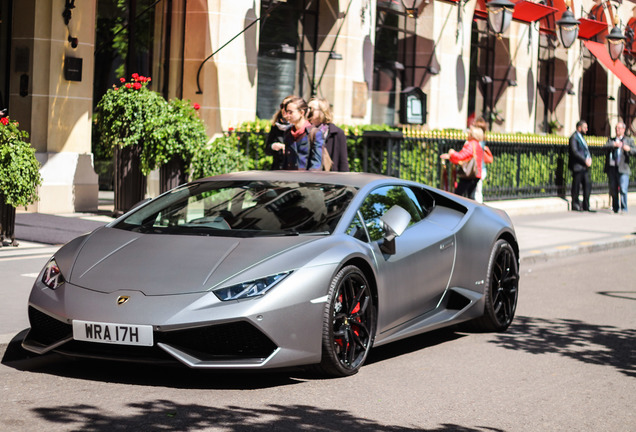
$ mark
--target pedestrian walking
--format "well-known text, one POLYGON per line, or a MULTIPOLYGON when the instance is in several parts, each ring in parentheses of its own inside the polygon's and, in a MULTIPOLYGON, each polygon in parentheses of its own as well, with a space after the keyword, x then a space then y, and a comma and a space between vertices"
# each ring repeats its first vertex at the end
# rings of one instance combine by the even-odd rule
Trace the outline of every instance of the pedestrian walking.
POLYGON ((308 110, 308 106, 305 100, 299 97, 294 97, 285 103, 284 108, 284 113, 286 120, 290 123, 291 127, 285 132, 283 143, 279 144, 275 143, 271 146, 273 150, 283 150, 284 154, 284 163, 283 168, 287 170, 322 170, 322 154, 324 142, 322 132, 318 129, 313 127, 307 118, 308 110))
POLYGON ((479 142, 484 139, 483 130, 473 125, 469 129, 468 137, 462 149, 458 152, 451 148, 448 153, 441 154, 440 158, 451 161, 453 164, 458 165, 458 181, 454 193, 468 198, 475 199, 475 190, 481 176, 482 163, 484 156, 484 152, 481 147, 479 142))
POLYGON ((572 211, 591 211, 589 202, 591 191, 591 187, 590 168, 592 163, 591 154, 584 136, 587 132, 588 126, 586 121, 581 120, 576 123, 576 130, 571 136, 569 140, 569 168, 572 172, 572 185, 571 187, 572 211), (582 203, 579 199, 579 193, 582 185, 583 198, 582 203))
POLYGON ((283 110, 284 104, 296 96, 290 95, 283 99, 278 110, 274 115, 271 122, 272 122, 270 130, 266 140, 265 153, 272 156, 273 160, 271 170, 279 170, 283 169, 284 161, 284 155, 282 150, 273 150, 273 144, 283 144, 284 135, 287 130, 291 126, 285 118, 283 110))
POLYGON ((332 171, 349 172, 349 167, 347 145, 346 138, 343 130, 334 124, 330 103, 325 98, 314 98, 309 101, 308 105, 310 110, 309 119, 313 125, 321 131, 324 139, 323 156, 323 169, 327 171, 332 171))
POLYGON ((614 213, 623 212, 628 212, 628 192, 629 178, 631 173, 630 166, 630 157, 636 155, 636 147, 632 138, 625 136, 626 125, 622 122, 618 122, 615 127, 616 136, 608 139, 605 146, 606 152, 605 172, 608 176, 609 188, 612 201, 612 208, 614 213))
POLYGON ((479 143, 481 147, 484 152, 484 156, 482 161, 481 172, 481 177, 478 182, 475 191, 475 200, 480 203, 483 203, 483 183, 486 178, 487 174, 487 165, 493 162, 493 157, 491 152, 487 145, 486 146, 485 133, 487 132, 488 126, 487 122, 481 117, 472 122, 474 126, 479 128, 483 131, 484 137, 479 143))

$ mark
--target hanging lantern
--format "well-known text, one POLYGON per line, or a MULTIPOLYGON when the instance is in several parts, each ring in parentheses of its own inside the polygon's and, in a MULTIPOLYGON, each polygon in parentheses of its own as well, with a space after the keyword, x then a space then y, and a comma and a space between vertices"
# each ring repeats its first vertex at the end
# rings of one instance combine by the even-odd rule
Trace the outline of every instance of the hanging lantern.
POLYGON ((575 18, 569 7, 563 13, 560 19, 556 23, 558 27, 559 34, 559 38, 563 47, 567 49, 570 48, 577 38, 578 36, 579 26, 580 22, 575 18))
POLYGON ((515 5, 511 2, 507 0, 492 0, 487 3, 489 25, 493 32, 499 35, 503 34, 508 28, 512 20, 512 17, 515 5))
POLYGON ((612 60, 614 61, 618 60, 623 51, 624 45, 625 37, 621 31, 618 26, 614 26, 606 38, 609 53, 612 60))

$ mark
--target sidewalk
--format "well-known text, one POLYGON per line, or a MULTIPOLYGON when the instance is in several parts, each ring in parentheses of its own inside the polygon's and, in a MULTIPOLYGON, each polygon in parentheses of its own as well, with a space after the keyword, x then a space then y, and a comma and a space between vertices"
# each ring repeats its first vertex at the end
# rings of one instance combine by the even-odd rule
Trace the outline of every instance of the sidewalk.
MULTIPOLYGON (((605 195, 596 195, 591 198, 591 207, 596 212, 569 212, 570 204, 568 200, 559 198, 545 198, 488 202, 487 205, 505 210, 513 220, 520 247, 520 257, 522 264, 526 264, 555 257, 584 253, 636 245, 636 193, 631 193, 628 205, 634 210, 628 214, 614 214, 609 207, 609 197, 605 195)), ((0 258, 38 254, 52 254, 63 244, 112 220, 111 214, 113 209, 113 193, 100 191, 99 210, 96 214, 81 213, 61 215, 54 215, 18 212, 16 216, 16 237, 21 244, 17 247, 0 247, 0 258)))

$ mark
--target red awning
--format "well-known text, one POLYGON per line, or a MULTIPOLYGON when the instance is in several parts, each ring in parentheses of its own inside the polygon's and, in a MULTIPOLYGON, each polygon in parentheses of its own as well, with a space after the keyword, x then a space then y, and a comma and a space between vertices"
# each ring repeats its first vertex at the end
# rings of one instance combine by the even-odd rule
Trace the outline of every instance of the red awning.
POLYGON ((477 2, 474 13, 475 16, 478 17, 485 19, 488 19, 488 13, 486 5, 486 0, 477 0, 477 2))
MULTIPOLYGON (((603 9, 593 9, 589 18, 577 18, 580 22, 578 39, 589 39, 594 37, 603 31, 607 32, 607 26, 604 15, 601 13, 603 9)), ((540 29, 543 33, 556 34, 556 22, 561 18, 563 13, 568 8, 563 0, 548 0, 548 3, 558 10, 553 15, 549 15, 541 19, 540 29)))
POLYGON ((580 23, 579 28, 579 33, 578 37, 581 39, 589 39, 593 37, 602 32, 607 30, 607 23, 602 22, 583 18, 579 18, 580 23))
POLYGON ((555 13, 551 15, 548 15, 540 19, 540 32, 550 34, 556 34, 556 21, 560 19, 563 13, 567 8, 565 4, 564 0, 547 0, 546 2, 548 6, 550 6, 556 9, 555 13))
MULTIPOLYGON (((625 42, 625 50, 629 51, 632 55, 636 52, 636 41, 633 41, 630 45, 627 39, 625 42)), ((632 17, 628 22, 626 26, 626 30, 625 33, 627 33, 627 27, 631 28, 632 31, 636 31, 636 18, 632 17)))
POLYGON ((525 0, 520 0, 515 3, 513 15, 513 19, 527 23, 534 22, 558 11, 556 8, 525 0))
MULTIPOLYGON (((527 0, 511 0, 515 5, 513 16, 514 20, 530 23, 541 19, 553 13, 559 11, 555 8, 540 4, 527 0)), ((488 13, 487 4, 489 0, 477 0, 477 4, 475 8, 475 16, 487 19, 488 13)))
POLYGON ((585 45, 592 54, 608 69, 634 94, 636 95, 636 76, 619 60, 613 61, 610 57, 606 45, 596 42, 587 40, 583 41, 585 45))

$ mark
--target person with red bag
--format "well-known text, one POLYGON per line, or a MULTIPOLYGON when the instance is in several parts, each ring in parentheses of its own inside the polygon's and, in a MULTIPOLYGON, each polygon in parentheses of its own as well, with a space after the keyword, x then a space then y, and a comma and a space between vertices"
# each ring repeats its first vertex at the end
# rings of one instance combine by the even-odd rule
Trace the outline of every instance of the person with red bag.
POLYGON ((459 152, 451 148, 448 153, 441 154, 440 158, 448 160, 457 166, 457 176, 458 180, 454 193, 468 198, 475 199, 475 191, 478 183, 481 177, 482 165, 484 158, 484 151, 481 147, 480 143, 484 138, 483 130, 472 125, 469 129, 468 137, 463 147, 459 152))

